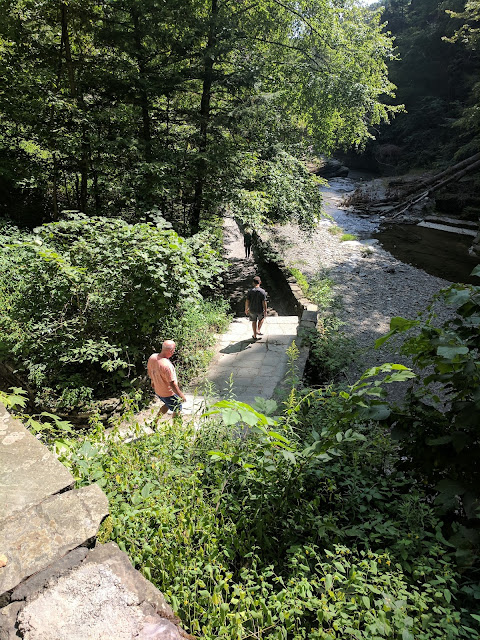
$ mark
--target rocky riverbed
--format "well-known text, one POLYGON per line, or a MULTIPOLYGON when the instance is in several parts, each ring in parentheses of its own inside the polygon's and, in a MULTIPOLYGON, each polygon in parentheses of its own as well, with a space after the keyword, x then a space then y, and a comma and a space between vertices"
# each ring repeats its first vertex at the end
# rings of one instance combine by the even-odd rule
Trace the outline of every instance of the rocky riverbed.
MULTIPOLYGON (((310 234, 304 232, 295 225, 289 225, 269 232, 268 237, 288 266, 298 268, 310 281, 317 275, 328 275, 335 283, 335 289, 341 304, 337 314, 343 322, 343 332, 354 339, 358 349, 355 365, 348 375, 350 383, 366 368, 387 362, 411 363, 403 356, 399 355, 400 340, 390 341, 380 349, 374 350, 374 341, 389 331, 391 317, 399 316, 413 319, 425 309, 436 292, 449 285, 448 281, 428 274, 422 270, 400 261, 381 247, 378 241, 372 238, 381 221, 380 216, 363 218, 351 212, 341 204, 343 193, 348 191, 348 182, 344 181, 324 191, 327 213, 333 218, 321 220, 315 231, 310 234), (352 241, 341 241, 338 226, 345 232, 355 234, 361 239, 352 241)), ((442 321, 449 316, 449 309, 438 309, 438 320, 442 321)))

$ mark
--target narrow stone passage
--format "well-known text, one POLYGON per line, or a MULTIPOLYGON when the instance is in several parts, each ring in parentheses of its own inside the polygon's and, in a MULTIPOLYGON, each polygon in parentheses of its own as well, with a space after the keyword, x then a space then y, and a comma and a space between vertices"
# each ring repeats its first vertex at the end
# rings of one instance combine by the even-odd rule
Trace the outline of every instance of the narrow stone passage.
MULTIPOLYGON (((195 380, 186 388, 182 387, 187 399, 183 406, 184 417, 202 413, 207 403, 226 398, 253 404, 255 397, 272 398, 278 384, 284 381, 288 361, 286 351, 297 336, 298 317, 287 301, 283 300, 273 276, 265 269, 259 269, 252 256, 246 260, 242 234, 233 218, 226 218, 224 224, 224 238, 225 256, 230 264, 225 284, 225 296, 229 297, 234 318, 227 332, 218 337, 215 355, 206 373, 195 380), (245 314, 245 297, 255 275, 260 275, 263 287, 268 293, 268 312, 262 328, 263 335, 257 343, 252 340, 252 326, 245 314)), ((136 419, 143 430, 162 405, 158 399, 152 403, 149 408, 136 415, 136 419)), ((170 411, 164 419, 172 417, 170 411)), ((151 432, 148 426, 145 432, 151 432)))
MULTIPOLYGON (((225 254, 231 265, 226 279, 225 294, 229 296, 235 317, 227 332, 219 337, 216 354, 204 378, 196 382, 199 389, 208 384, 214 397, 224 397, 231 396, 242 402, 252 403, 256 396, 271 398, 278 383, 283 381, 287 365, 286 351, 297 335, 298 317, 294 315, 278 292, 278 288, 267 270, 259 269, 253 257, 245 258, 243 237, 234 219, 227 218, 224 223, 224 238, 225 254), (252 327, 244 312, 246 292, 252 287, 252 278, 258 274, 262 279, 262 286, 268 293, 268 312, 262 328, 263 334, 261 340, 254 342, 252 338, 252 327)), ((191 396, 187 394, 189 408, 191 396)))
POLYGON ((247 291, 251 288, 253 277, 258 274, 262 280, 262 287, 267 291, 268 299, 268 310, 267 314, 268 320, 273 316, 295 316, 295 310, 289 302, 284 297, 279 288, 277 280, 277 274, 267 266, 260 268, 255 261, 252 253, 249 259, 245 258, 245 253, 242 234, 236 222, 231 218, 225 218, 224 223, 224 244, 225 256, 228 260, 230 265, 225 282, 225 296, 229 297, 232 311, 236 317, 244 317, 245 296, 247 291))

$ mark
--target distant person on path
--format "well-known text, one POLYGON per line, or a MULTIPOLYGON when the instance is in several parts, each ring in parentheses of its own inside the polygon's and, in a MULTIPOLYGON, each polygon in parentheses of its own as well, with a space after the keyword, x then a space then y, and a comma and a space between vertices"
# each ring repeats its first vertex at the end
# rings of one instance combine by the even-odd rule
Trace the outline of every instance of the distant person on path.
POLYGON ((182 408, 181 400, 186 401, 186 398, 179 388, 175 368, 169 359, 174 355, 176 344, 171 340, 167 340, 163 342, 161 352, 152 354, 149 359, 147 365, 147 371, 151 381, 151 385, 155 393, 164 404, 159 413, 165 415, 170 408, 176 416, 181 412, 182 408))
POLYGON ((255 276, 253 279, 253 288, 248 291, 245 304, 245 313, 250 319, 252 323, 253 339, 257 340, 259 336, 263 335, 261 332, 261 328, 267 313, 267 304, 266 299, 267 295, 264 289, 260 288, 261 280, 259 276, 255 276))
POLYGON ((246 228, 244 235, 245 259, 250 257, 251 246, 252 242, 252 237, 251 232, 247 229, 246 228))

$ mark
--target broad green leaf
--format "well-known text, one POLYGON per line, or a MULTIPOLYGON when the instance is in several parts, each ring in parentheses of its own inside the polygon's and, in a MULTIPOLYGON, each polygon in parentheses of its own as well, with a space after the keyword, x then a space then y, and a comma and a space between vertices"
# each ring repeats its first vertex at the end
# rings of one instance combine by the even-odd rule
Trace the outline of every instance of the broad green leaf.
POLYGON ((452 359, 459 355, 466 355, 469 351, 468 347, 464 346, 438 346, 437 349, 437 355, 441 356, 448 359, 452 359))
POLYGON ((240 421, 241 417, 238 411, 228 408, 222 409, 220 413, 221 413, 222 419, 225 425, 230 426, 228 425, 233 425, 240 421))
POLYGON ((419 320, 409 320, 402 317, 392 317, 390 323, 390 330, 394 330, 397 331, 402 332, 406 331, 415 326, 419 324, 419 320))
POLYGON ((470 275, 476 276, 480 277, 480 265, 477 265, 472 271, 470 275))
POLYGON ((469 289, 458 289, 452 288, 447 294, 445 298, 447 303, 453 306, 459 307, 466 303, 470 298, 471 294, 469 289))

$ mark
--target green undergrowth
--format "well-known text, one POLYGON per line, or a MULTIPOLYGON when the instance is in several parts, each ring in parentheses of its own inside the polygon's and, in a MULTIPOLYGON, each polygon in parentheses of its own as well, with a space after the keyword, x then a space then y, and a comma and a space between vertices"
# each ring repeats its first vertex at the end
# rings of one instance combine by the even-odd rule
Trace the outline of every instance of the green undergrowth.
POLYGON ((0 224, 0 357, 16 375, 17 386, 30 389, 31 400, 38 406, 52 410, 78 410, 90 405, 94 401, 133 392, 141 386, 147 359, 153 351, 160 351, 162 340, 171 339, 177 343, 176 364, 184 383, 207 364, 217 333, 226 327, 228 303, 220 294, 223 263, 216 248, 219 239, 207 231, 186 239, 178 235, 165 220, 157 217, 155 223, 130 224, 120 219, 93 217, 72 213, 59 222, 43 225, 31 232, 19 229, 5 222, 0 224))
POLYGON ((289 270, 296 280, 302 291, 305 296, 308 296, 310 287, 307 279, 303 273, 298 269, 294 267, 290 267, 289 270))
POLYGON ((466 609, 466 597, 452 559, 452 551, 441 535, 441 524, 415 478, 397 469, 399 451, 384 429, 370 419, 361 406, 365 390, 374 388, 368 377, 382 373, 385 383, 410 377, 406 367, 386 365, 339 396, 333 389, 298 393, 294 388, 283 407, 258 398, 256 409, 234 401, 218 402, 200 422, 162 422, 158 432, 126 444, 106 435, 101 428, 82 439, 57 445, 57 451, 77 479, 77 487, 96 481, 108 495, 111 513, 100 532, 101 542, 112 540, 128 553, 134 565, 163 592, 188 631, 210 640, 258 638, 271 639, 435 640, 473 637, 475 622, 466 609))
POLYGON ((326 384, 340 378, 348 369, 355 355, 355 342, 347 336, 343 329, 344 324, 338 317, 338 312, 341 308, 341 301, 334 291, 334 283, 325 270, 321 270, 309 280, 300 270, 294 267, 290 267, 290 271, 297 281, 303 292, 318 308, 317 327, 304 335, 304 340, 308 341, 310 349, 309 360, 307 370, 307 376, 309 384, 326 384))

